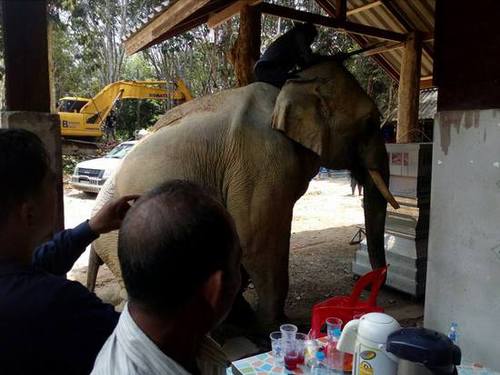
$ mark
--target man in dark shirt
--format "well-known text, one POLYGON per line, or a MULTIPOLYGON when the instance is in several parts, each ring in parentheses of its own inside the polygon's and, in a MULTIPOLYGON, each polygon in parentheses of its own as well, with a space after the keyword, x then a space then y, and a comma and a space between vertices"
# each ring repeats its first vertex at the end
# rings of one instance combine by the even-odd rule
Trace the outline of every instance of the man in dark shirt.
POLYGON ((63 231, 55 235, 52 240, 37 247, 52 231, 55 196, 54 175, 50 169, 47 154, 39 138, 29 131, 0 129, 0 250, 0 374, 88 374, 101 347, 116 325, 118 317, 112 306, 104 303, 80 284, 61 277, 69 270, 88 244, 101 234, 118 228, 129 206, 127 202, 136 198, 131 196, 112 202, 103 208, 92 218, 73 229, 63 231))
POLYGON ((283 86, 286 80, 294 77, 297 69, 303 69, 313 64, 316 60, 317 56, 313 54, 310 47, 317 35, 317 30, 313 24, 308 23, 304 24, 297 24, 290 30, 275 40, 266 50, 261 58, 255 64, 254 71, 257 81, 269 83, 279 88, 283 86))

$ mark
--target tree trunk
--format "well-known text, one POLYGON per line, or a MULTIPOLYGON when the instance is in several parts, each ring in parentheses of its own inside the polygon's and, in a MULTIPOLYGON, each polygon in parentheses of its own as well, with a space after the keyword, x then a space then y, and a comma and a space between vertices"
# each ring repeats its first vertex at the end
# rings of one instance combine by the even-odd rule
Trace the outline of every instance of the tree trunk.
POLYGON ((253 67, 260 56, 261 32, 261 13, 252 6, 244 6, 240 12, 240 17, 239 34, 234 45, 231 49, 228 55, 229 60, 235 68, 235 73, 239 87, 245 86, 255 81, 253 67))

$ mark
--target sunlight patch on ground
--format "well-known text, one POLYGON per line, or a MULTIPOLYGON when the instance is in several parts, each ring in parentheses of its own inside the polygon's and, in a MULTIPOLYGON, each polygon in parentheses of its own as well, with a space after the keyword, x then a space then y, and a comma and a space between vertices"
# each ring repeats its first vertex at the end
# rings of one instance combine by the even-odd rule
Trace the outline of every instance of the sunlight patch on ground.
POLYGON ((354 225, 363 225, 364 221, 364 216, 362 206, 362 197, 351 195, 350 180, 345 177, 334 177, 321 180, 314 179, 310 182, 308 190, 304 196, 299 199, 294 208, 292 227, 292 233, 297 233, 305 231, 320 230, 335 227, 354 225))

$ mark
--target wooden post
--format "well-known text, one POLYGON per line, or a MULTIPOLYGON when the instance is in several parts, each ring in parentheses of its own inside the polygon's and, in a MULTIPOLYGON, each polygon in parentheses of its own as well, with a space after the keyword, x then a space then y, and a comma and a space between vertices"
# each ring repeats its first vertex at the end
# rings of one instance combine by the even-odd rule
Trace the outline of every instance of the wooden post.
POLYGON ((416 31, 410 33, 405 44, 400 77, 398 104, 397 143, 410 143, 414 141, 418 135, 416 130, 418 129, 418 118, 420 85, 421 57, 422 46, 421 37, 416 31))
POLYGON ((27 111, 50 112, 50 99, 47 32, 47 2, 43 0, 37 1, 10 0, 2 2, 2 13, 4 44, 5 81, 6 110, 11 111, 27 111))
POLYGON ((345 0, 336 0, 336 4, 335 13, 336 19, 338 19, 340 21, 345 22, 346 20, 347 4, 346 6, 347 1, 345 0))
POLYGON ((253 71, 253 67, 260 56, 261 35, 261 13, 254 7, 247 5, 240 10, 240 19, 239 34, 236 41, 229 54, 229 58, 235 69, 238 86, 245 86, 253 82, 255 79, 253 71))

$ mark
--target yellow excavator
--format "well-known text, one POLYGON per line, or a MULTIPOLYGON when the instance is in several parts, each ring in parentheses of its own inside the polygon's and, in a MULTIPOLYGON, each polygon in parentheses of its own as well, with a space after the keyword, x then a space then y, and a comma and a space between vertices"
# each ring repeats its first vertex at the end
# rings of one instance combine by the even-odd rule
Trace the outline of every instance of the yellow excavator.
POLYGON ((58 102, 58 113, 60 117, 61 129, 61 135, 65 138, 83 139, 90 141, 94 140, 102 136, 102 126, 118 100, 127 99, 144 99, 173 100, 176 105, 192 99, 192 95, 183 81, 179 79, 173 83, 173 88, 167 89, 168 81, 118 81, 105 86, 97 95, 92 98, 72 97, 63 97, 58 102))

